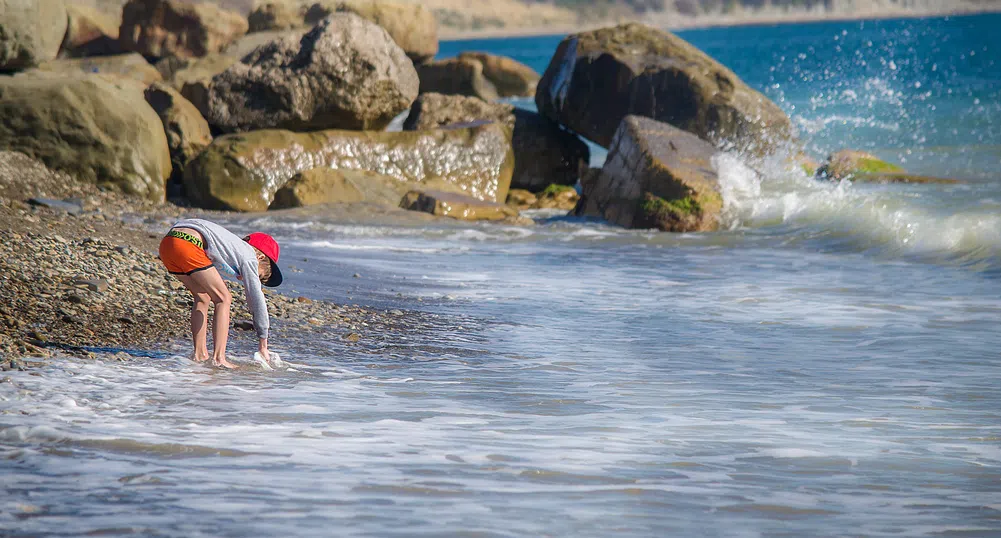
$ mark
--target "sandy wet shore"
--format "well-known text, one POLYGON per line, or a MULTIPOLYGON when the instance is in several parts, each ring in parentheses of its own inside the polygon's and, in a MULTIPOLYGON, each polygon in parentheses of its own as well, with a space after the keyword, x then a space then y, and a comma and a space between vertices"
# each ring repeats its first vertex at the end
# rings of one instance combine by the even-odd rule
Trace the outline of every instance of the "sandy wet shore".
MULTIPOLYGON (((0 152, 0 227, 5 233, 0 250, 0 367, 11 368, 10 360, 25 356, 89 355, 85 347, 143 350, 169 342, 187 342, 191 295, 163 267, 156 254, 162 228, 183 215, 197 215, 209 218, 224 216, 167 204, 153 204, 77 182, 19 153, 0 152)), ((322 333, 328 338, 345 338, 353 342, 380 331, 392 331, 420 320, 401 311, 386 312, 289 296, 268 290, 266 294, 272 319, 273 342, 297 333, 322 333)), ((230 283, 234 298, 232 339, 254 339, 243 290, 238 283, 230 283)), ((293 259, 282 260, 287 272, 298 272, 293 259)), ((377 213, 367 218, 381 218, 377 213)))

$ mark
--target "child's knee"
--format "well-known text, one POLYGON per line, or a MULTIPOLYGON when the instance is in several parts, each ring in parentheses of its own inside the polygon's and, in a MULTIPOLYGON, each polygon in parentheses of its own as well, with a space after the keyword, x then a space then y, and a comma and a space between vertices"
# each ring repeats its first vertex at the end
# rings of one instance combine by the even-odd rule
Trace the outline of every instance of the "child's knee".
POLYGON ((217 305, 230 305, 232 301, 232 295, 228 289, 224 288, 217 293, 212 301, 217 305))
POLYGON ((194 293, 193 296, 195 307, 200 308, 207 308, 212 302, 211 298, 208 294, 200 293, 194 293))

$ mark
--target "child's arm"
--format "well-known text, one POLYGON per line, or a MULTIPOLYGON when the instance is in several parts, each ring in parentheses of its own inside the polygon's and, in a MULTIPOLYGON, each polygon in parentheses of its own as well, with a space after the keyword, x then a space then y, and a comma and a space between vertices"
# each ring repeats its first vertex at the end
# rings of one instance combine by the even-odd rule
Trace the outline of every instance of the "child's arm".
POLYGON ((263 293, 255 258, 253 262, 244 263, 241 272, 246 292, 248 307, 252 314, 254 327, 259 339, 259 350, 264 359, 270 362, 270 358, 267 343, 269 333, 270 323, 266 300, 263 293))

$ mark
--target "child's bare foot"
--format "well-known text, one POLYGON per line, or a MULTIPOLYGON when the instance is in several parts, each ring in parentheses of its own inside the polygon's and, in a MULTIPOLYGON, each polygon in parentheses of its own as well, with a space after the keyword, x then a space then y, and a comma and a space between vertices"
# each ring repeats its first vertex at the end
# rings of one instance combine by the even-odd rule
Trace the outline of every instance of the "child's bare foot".
POLYGON ((199 363, 207 361, 209 357, 207 353, 203 355, 201 355, 196 353, 192 355, 191 360, 192 360, 199 363))
POLYGON ((235 369, 238 367, 231 363, 224 357, 218 360, 213 359, 213 364, 216 366, 225 368, 230 369, 235 369))

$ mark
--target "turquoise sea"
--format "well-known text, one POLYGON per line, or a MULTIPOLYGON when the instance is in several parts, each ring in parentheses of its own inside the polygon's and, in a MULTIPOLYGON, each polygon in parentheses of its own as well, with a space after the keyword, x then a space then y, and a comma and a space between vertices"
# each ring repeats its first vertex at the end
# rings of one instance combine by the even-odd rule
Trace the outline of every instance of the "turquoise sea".
MULTIPOLYGON (((362 340, 295 338, 271 343, 295 369, 276 372, 222 373, 183 360, 184 342, 153 351, 171 356, 129 362, 65 360, 0 385, 0 536, 136 535, 141 536, 1000 536, 1001 532, 1001 44, 1001 15, 963 17, 718 28, 679 32, 786 109, 815 157, 843 148, 868 149, 917 173, 963 180, 956 185, 863 185, 818 183, 776 162, 755 172, 735 154, 717 158, 726 211, 722 232, 680 235, 633 231, 538 211, 534 228, 440 222, 420 227, 351 223, 320 217, 298 219, 234 215, 228 226, 272 231, 284 246, 289 293, 373 307, 421 323, 387 330, 353 327, 362 340)), ((509 55, 543 71, 561 36, 443 42, 442 57, 473 49, 509 55)), ((253 342, 239 334, 233 344, 238 359, 253 352, 253 342)))

